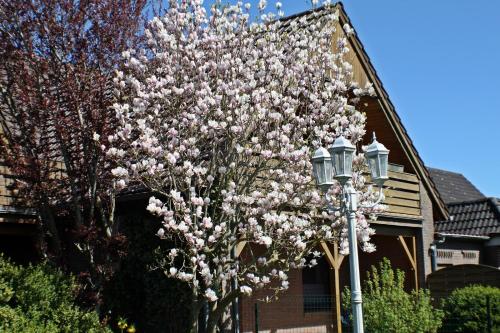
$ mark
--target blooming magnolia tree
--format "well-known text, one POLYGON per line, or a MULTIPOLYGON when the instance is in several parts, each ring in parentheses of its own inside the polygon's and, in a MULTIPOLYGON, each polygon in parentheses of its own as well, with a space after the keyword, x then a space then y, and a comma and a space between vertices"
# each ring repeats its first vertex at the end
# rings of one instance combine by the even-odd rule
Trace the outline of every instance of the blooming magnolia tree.
MULTIPOLYGON (((328 145, 341 133, 357 145, 364 134, 365 115, 357 110, 351 97, 364 91, 351 81, 353 67, 343 58, 348 51, 346 39, 332 40, 338 17, 333 6, 295 21, 277 19, 272 13, 264 14, 265 1, 259 2, 260 20, 250 22, 249 5, 240 3, 230 6, 214 5, 208 15, 200 0, 171 1, 165 16, 152 19, 146 31, 147 48, 124 53, 124 68, 115 78, 122 102, 113 105, 120 123, 117 134, 109 138, 112 145, 107 152, 120 165, 112 171, 121 187, 138 183, 154 192, 146 209, 162 219, 163 226, 158 232, 159 237, 173 241, 175 246, 164 259, 166 275, 191 283, 193 291, 194 322, 203 303, 209 302, 208 330, 212 331, 226 308, 238 296, 263 288, 279 291, 288 288, 287 273, 290 269, 315 264, 316 248, 320 241, 340 240, 341 250, 347 251, 345 218, 340 215, 328 216, 323 210, 327 200, 337 201, 341 198, 340 184, 331 190, 327 199, 314 186, 310 159, 315 148, 328 145), (247 243, 243 257, 237 258, 235 248, 247 243)), ((362 193, 364 179, 361 174, 365 160, 361 154, 355 157, 354 185, 360 192, 362 201, 373 200, 371 192, 362 193)), ((374 250, 369 241, 372 232, 362 211, 357 214, 358 237, 366 250, 374 250)))

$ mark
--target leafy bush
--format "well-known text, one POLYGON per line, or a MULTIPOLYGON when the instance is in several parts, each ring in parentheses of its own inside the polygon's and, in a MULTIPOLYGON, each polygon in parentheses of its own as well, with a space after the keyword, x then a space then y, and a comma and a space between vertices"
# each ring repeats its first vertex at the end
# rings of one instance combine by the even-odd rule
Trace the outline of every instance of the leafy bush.
MULTIPOLYGON (((404 273, 400 270, 393 270, 388 259, 384 258, 382 262, 379 263, 378 267, 372 266, 362 290, 363 294, 363 312, 365 331, 372 333, 423 333, 436 332, 441 325, 443 314, 441 310, 432 308, 431 299, 428 291, 422 289, 409 293, 404 290, 404 282, 405 278, 404 273)), ((343 294, 343 304, 346 309, 350 309, 351 305, 351 298, 349 289, 347 287, 343 294)))
POLYGON ((442 305, 445 315, 443 331, 462 332, 487 332, 487 299, 489 296, 490 302, 490 311, 492 326, 495 332, 500 331, 500 288, 491 287, 489 286, 474 285, 454 290, 449 297, 444 300, 442 305))
POLYGON ((81 309, 75 303, 75 298, 77 287, 74 278, 46 264, 24 267, 16 265, 0 255, 0 332, 25 333, 49 333, 70 332, 75 333, 82 332, 111 332, 100 324, 97 313, 81 309))

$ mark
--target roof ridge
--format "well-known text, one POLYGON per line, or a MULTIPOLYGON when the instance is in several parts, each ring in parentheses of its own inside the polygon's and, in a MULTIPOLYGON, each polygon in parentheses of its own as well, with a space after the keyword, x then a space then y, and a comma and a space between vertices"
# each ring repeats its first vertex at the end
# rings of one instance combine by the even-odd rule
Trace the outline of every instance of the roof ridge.
POLYGON ((488 201, 491 206, 492 209, 497 220, 500 224, 500 203, 497 198, 493 197, 487 197, 488 201))
POLYGON ((477 203, 481 202, 485 202, 490 201, 491 197, 485 197, 483 198, 475 199, 471 200, 467 200, 455 202, 451 202, 446 205, 448 206, 456 206, 460 205, 477 203))
POLYGON ((432 167, 426 166, 427 169, 432 170, 441 171, 443 172, 456 174, 464 176, 465 179, 466 177, 462 174, 464 173, 453 171, 452 171, 444 169, 432 167))
POLYGON ((338 3, 324 5, 314 8, 309 9, 304 11, 280 18, 279 17, 278 21, 287 21, 299 17, 308 15, 312 13, 319 12, 323 10, 329 10, 336 7, 338 5, 342 6, 341 2, 336 2, 338 3))

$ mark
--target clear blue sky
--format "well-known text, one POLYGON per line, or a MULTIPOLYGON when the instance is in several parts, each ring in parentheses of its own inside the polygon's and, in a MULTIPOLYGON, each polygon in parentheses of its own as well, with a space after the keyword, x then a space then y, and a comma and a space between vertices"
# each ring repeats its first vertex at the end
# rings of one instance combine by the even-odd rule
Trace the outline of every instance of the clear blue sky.
MULTIPOLYGON (((344 0, 343 4, 359 37, 364 45, 409 134, 424 162, 428 166, 462 173, 486 195, 500 197, 500 0, 430 0, 412 1, 390 0, 344 0)), ((311 8, 309 0, 281 0, 286 16, 294 14, 311 8)), ((251 0, 253 9, 257 7, 258 0, 251 0)), ((268 0, 269 5, 274 6, 275 1, 268 0)))
MULTIPOLYGON (((486 195, 500 197, 500 0, 432 0, 418 1, 382 0, 374 1, 346 0, 344 5, 353 25, 365 47, 409 134, 426 165, 462 173, 486 195)), ((295 0, 296 11, 302 10, 297 5, 304 0, 295 0)))

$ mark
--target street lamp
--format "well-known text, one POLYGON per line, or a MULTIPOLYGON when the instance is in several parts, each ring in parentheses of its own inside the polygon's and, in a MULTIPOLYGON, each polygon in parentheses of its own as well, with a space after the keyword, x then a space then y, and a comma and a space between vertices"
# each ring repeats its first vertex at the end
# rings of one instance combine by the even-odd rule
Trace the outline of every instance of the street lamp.
MULTIPOLYGON (((350 273, 352 309, 353 317, 353 325, 355 333, 363 333, 362 301, 357 247, 356 226, 356 212, 358 208, 357 201, 357 193, 352 184, 352 162, 356 149, 349 140, 340 135, 329 148, 328 151, 322 147, 316 150, 312 158, 313 170, 317 185, 325 194, 333 183, 332 177, 336 179, 342 186, 344 198, 340 207, 328 207, 329 212, 341 210, 345 212, 348 222, 348 233, 350 254, 349 258, 351 275, 350 273)), ((388 178, 388 155, 389 151, 382 144, 377 141, 374 133, 372 142, 367 148, 365 154, 371 174, 372 180, 379 188, 379 197, 376 202, 369 206, 363 206, 363 208, 375 207, 383 198, 382 189, 383 184, 388 178)))
POLYGON ((372 181, 380 187, 381 187, 388 178, 387 172, 388 168, 388 157, 389 151, 383 144, 379 143, 376 139, 375 133, 373 133, 373 140, 371 144, 367 147, 365 154, 371 173, 372 181))

